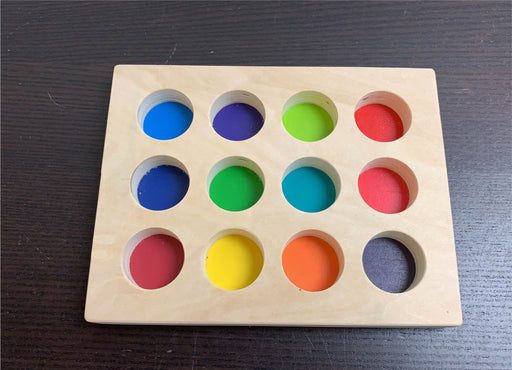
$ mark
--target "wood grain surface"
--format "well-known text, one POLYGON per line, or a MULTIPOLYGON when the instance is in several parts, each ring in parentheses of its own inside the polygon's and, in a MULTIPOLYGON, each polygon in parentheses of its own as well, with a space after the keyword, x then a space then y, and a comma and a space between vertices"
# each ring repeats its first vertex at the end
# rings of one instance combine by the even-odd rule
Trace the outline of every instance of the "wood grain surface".
MULTIPOLYGON (((462 318, 449 193, 435 75, 431 69, 332 67, 264 67, 117 65, 113 77, 104 149, 85 312, 86 321, 97 323, 241 325, 436 327, 461 325, 462 318), (328 244, 338 243, 338 260, 343 267, 334 284, 321 292, 305 292, 290 283, 283 272, 282 255, 284 248, 297 233, 326 238, 328 244), (234 232, 259 240, 264 259, 263 267, 254 283, 237 292, 221 290, 209 280, 204 266, 212 240, 234 232), (136 287, 130 273, 131 255, 139 242, 153 233, 146 229, 156 227, 171 231, 182 242, 186 257, 179 276, 167 286, 151 292, 136 287), (361 262, 365 246, 373 237, 385 234, 406 244, 416 259, 417 277, 410 290, 399 295, 384 293, 367 279, 361 262), (353 117, 356 105, 369 91, 393 91, 406 102, 414 119, 404 138, 385 146, 367 139, 358 129, 353 117), (211 129, 209 114, 213 101, 226 92, 244 90, 259 97, 265 109, 265 125, 253 138, 242 142, 225 140, 211 129), (152 140, 142 131, 136 115, 151 94, 162 94, 162 88, 171 88, 184 94, 193 103, 194 121, 184 134, 172 140, 152 140), (207 179, 226 157, 233 165, 250 166, 264 179, 264 193, 255 205, 241 212, 225 212, 209 199, 207 179), (329 98, 319 97, 312 101, 336 112, 338 125, 329 136, 314 144, 296 140, 286 131, 281 122, 283 107, 294 93, 317 89, 329 98), (393 215, 374 212, 357 193, 357 178, 369 162, 396 171, 409 183, 412 202, 405 212, 393 215), (336 184, 337 200, 322 212, 298 212, 283 196, 281 181, 284 173, 303 166, 317 167, 336 184), (156 212, 149 211, 136 202, 141 191, 141 179, 150 169, 163 164, 183 166, 191 181, 184 198, 172 208, 156 212)), ((383 103, 396 107, 389 96, 383 103)))
POLYGON ((1 315, 2 365, 3 369, 36 368, 190 368, 219 367, 262 368, 512 368, 512 241, 511 220, 512 196, 511 2, 227 2, 1 2, 2 71, 2 136, 1 315), (83 315, 112 71, 115 64, 302 65, 424 67, 436 69, 451 195, 464 320, 463 327, 442 329, 358 329, 234 327, 103 326, 85 323, 83 315))

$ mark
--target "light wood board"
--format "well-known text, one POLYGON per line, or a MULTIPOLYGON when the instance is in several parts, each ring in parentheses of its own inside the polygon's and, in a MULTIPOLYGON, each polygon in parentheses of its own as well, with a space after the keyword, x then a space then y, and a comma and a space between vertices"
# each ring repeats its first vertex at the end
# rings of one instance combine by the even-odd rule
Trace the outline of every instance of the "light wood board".
MULTIPOLYGON (((109 109, 85 311, 85 320, 97 323, 234 325, 349 326, 391 327, 412 326, 454 326, 462 323, 455 250, 441 123, 434 70, 427 69, 320 67, 265 67, 120 65, 115 67, 109 109), (299 289, 288 280, 282 268, 281 255, 289 239, 304 230, 318 230, 332 236, 342 249, 343 270, 335 284, 322 292, 308 292, 299 289), (142 231, 161 229, 176 235, 183 244, 186 259, 178 277, 167 286, 154 290, 143 289, 132 283, 125 272, 126 248, 132 238, 142 231), (259 277, 249 287, 234 291, 219 289, 208 280, 204 258, 216 235, 231 229, 244 230, 256 237, 262 247, 265 262, 259 277), (340 178, 339 194, 334 204, 323 212, 307 213, 296 210, 286 200, 280 187, 283 175, 290 164, 303 157, 320 158, 332 165, 340 178), (170 156, 184 164, 190 178, 190 187, 184 199, 176 206, 164 211, 150 211, 139 205, 132 195, 131 184, 135 169, 147 159, 156 156, 170 156), (208 173, 216 163, 227 157, 244 157, 256 162, 264 175, 264 193, 253 207, 241 212, 224 211, 209 199, 207 184, 208 173), (390 236, 404 243, 415 257, 416 277, 410 288, 402 293, 388 293, 374 286, 364 273, 362 256, 365 245, 376 236, 390 236), (337 113, 337 123, 332 133, 322 141, 310 143, 297 140, 286 131, 281 120, 284 106, 290 97, 302 91, 318 91, 331 99, 337 113), (139 105, 153 92, 166 89, 178 90, 189 99, 193 109, 193 123, 183 135, 168 141, 155 140, 146 135, 139 124, 139 105), (254 94, 264 106, 265 121, 262 130, 251 139, 236 142, 224 139, 213 130, 210 117, 212 106, 218 97, 227 92, 240 90, 254 94), (410 124, 404 122, 407 132, 398 140, 386 143, 373 141, 360 132, 354 120, 354 112, 361 99, 373 92, 390 92, 404 100, 410 111, 410 124), (398 171, 410 185, 413 201, 405 211, 395 214, 386 214, 375 211, 364 202, 358 191, 358 176, 369 162, 398 171)), ((380 93, 369 96, 371 101, 395 104, 391 95, 380 93)))

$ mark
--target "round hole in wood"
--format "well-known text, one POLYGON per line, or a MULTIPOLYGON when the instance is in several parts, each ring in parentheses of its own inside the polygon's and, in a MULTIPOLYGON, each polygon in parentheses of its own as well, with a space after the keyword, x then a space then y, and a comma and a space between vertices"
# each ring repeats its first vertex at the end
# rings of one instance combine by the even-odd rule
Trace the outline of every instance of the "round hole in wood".
POLYGON ((317 230, 308 230, 296 234, 287 244, 282 254, 282 267, 287 277, 294 285, 303 290, 313 292, 322 291, 332 286, 339 278, 343 269, 344 261, 343 254, 339 245, 336 240, 329 235, 317 230))
POLYGON ((257 279, 263 267, 263 253, 259 242, 254 236, 247 232, 242 230, 225 230, 215 236, 206 256, 205 267, 208 278, 214 285, 222 289, 229 290, 238 290, 249 286, 257 279))
POLYGON ((303 91, 292 96, 284 105, 282 115, 282 121, 285 128, 290 135, 302 141, 308 142, 312 142, 321 140, 328 136, 334 129, 337 123, 338 116, 336 107, 332 100, 324 94, 314 91, 303 91))
POLYGON ((368 278, 376 287, 387 292, 394 293, 400 293, 411 289, 417 286, 424 274, 426 265, 424 253, 417 242, 406 234, 394 231, 381 233, 368 242, 363 253, 363 264, 364 270, 368 278))
POLYGON ((189 127, 193 118, 193 109, 190 101, 184 94, 175 90, 168 89, 156 91, 152 93, 145 98, 140 105, 137 114, 140 127, 149 136, 155 139, 162 140, 168 140, 173 139, 183 134, 189 127))
POLYGON ((242 211, 251 207, 259 200, 263 193, 264 187, 264 177, 262 172, 258 165, 249 159, 242 157, 228 157, 218 162, 210 171, 207 178, 207 185, 209 194, 212 201, 221 208, 228 211, 242 211))
POLYGON ((179 274, 182 268, 184 261, 184 250, 182 245, 178 238, 172 233, 164 229, 154 228, 141 231, 133 237, 132 237, 125 248, 123 265, 125 273, 132 283, 144 289, 159 289, 171 283, 179 274))
POLYGON ((403 99, 393 93, 382 91, 377 91, 365 95, 357 104, 354 116, 357 125, 360 131, 366 136, 373 140, 381 142, 390 142, 401 138, 409 129, 411 125, 411 112, 408 106, 403 99))
POLYGON ((366 165, 361 172, 358 179, 358 186, 360 194, 364 201, 372 208, 382 213, 392 214, 401 212, 410 207, 416 198, 418 191, 418 186, 416 178, 413 172, 403 163, 395 159, 389 158, 381 158, 373 161, 366 165))
POLYGON ((295 208, 301 211, 310 213, 323 211, 331 206, 338 197, 341 186, 341 182, 339 176, 333 166, 322 159, 310 157, 306 157, 295 161, 287 168, 283 176, 282 183, 282 191, 287 201, 295 208))
POLYGON ((225 93, 218 98, 213 104, 210 111, 210 115, 213 129, 221 136, 226 139, 233 141, 241 141, 246 140, 254 136, 260 131, 263 126, 265 118, 265 111, 262 102, 253 94, 246 91, 237 90, 225 93))
POLYGON ((143 162, 137 167, 132 176, 131 183, 131 189, 133 197, 137 200, 140 205, 147 209, 157 211, 165 210, 176 206, 185 196, 189 187, 189 178, 188 173, 184 165, 174 158, 165 156, 156 156, 148 159, 143 162))

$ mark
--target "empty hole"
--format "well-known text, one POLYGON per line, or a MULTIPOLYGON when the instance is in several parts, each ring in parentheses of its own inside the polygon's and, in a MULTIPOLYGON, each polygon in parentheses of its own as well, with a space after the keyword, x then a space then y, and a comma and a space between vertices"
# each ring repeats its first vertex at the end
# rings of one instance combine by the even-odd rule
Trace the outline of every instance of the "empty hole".
POLYGON ((184 261, 184 251, 181 242, 173 235, 165 230, 157 229, 149 229, 141 232, 134 236, 129 242, 125 250, 124 263, 125 272, 131 281, 138 286, 145 289, 157 289, 165 286, 172 282, 178 275, 182 268, 184 261))
POLYGON ((409 288, 414 280, 416 275, 416 265, 413 256, 407 247, 397 240, 386 237, 380 237, 372 240, 366 245, 363 255, 363 262, 364 270, 370 281, 379 288, 385 291, 393 293, 399 293, 403 292, 409 288))
POLYGON ((312 142, 320 140, 328 136, 333 130, 336 125, 337 119, 337 111, 333 102, 325 95, 318 92, 310 91, 305 91, 292 96, 286 103, 283 109, 282 120, 285 128, 290 135, 300 140, 308 142, 312 142))
POLYGON ((358 181, 358 186, 360 194, 364 201, 372 208, 382 213, 391 214, 402 212, 410 206, 416 197, 417 191, 417 184, 415 176, 409 168, 399 161, 387 158, 389 159, 380 159, 373 161, 365 167, 359 176, 358 181))
POLYGON ((245 91, 231 91, 222 95, 216 100, 212 106, 210 114, 212 118, 212 125, 215 131, 221 136, 229 140, 236 141, 240 141, 248 139, 257 134, 261 129, 263 125, 265 117, 264 108, 260 100, 254 95, 245 91))
POLYGON ((301 211, 306 212, 317 212, 325 210, 334 203, 339 193, 340 187, 340 182, 339 177, 336 171, 329 163, 317 158, 302 158, 292 163, 285 172, 282 182, 282 190, 286 199, 292 206, 301 211))
POLYGON ((207 253, 205 264, 207 276, 213 284, 220 288, 227 290, 237 290, 247 287, 255 281, 261 272, 263 265, 263 254, 258 244, 253 237, 249 234, 240 230, 231 230, 223 232, 216 236, 213 243, 207 253))
POLYGON ((405 101, 396 95, 388 92, 378 91, 366 95, 357 103, 355 114, 355 120, 358 127, 364 135, 376 141, 383 142, 388 142, 396 140, 403 136, 410 127, 411 121, 411 115, 410 110, 405 101))
POLYGON ((174 158, 162 156, 149 158, 138 166, 133 175, 131 184, 132 190, 132 194, 139 204, 148 209, 158 211, 168 209, 175 206, 183 199, 187 192, 189 187, 189 177, 184 166, 174 158))
POLYGON ((318 231, 308 231, 299 234, 292 238, 285 248, 282 254, 282 263, 283 269, 287 277, 294 285, 303 290, 314 292, 324 290, 330 287, 336 282, 340 275, 343 267, 343 257, 339 245, 332 237, 318 231))
POLYGON ((138 115, 139 123, 146 134, 151 137, 160 140, 169 140, 177 137, 183 134, 189 127, 192 121, 193 115, 192 105, 189 99, 181 93, 175 90, 161 90, 153 93, 144 99, 139 108, 138 115))
POLYGON ((222 160, 215 165, 210 172, 207 179, 210 198, 216 205, 225 210, 230 211, 241 211, 252 207, 260 198, 264 189, 263 174, 257 165, 252 161, 246 158, 240 157, 230 157, 222 160))

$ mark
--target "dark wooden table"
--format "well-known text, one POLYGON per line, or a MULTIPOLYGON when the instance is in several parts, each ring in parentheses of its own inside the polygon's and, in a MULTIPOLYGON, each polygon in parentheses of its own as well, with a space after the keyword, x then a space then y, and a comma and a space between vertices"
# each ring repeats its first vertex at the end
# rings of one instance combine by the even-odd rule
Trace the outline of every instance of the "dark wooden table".
POLYGON ((1 2, 2 23, 2 167, 1 344, 3 368, 166 368, 171 367, 356 368, 512 368, 512 290, 511 183, 512 172, 511 107, 511 3, 480 2, 360 2, 175 3, 171 2, 1 2), (305 65, 409 67, 434 67, 437 75, 453 213, 464 320, 463 327, 439 329, 364 329, 318 328, 104 326, 85 323, 83 314, 112 71, 115 64, 305 65))

